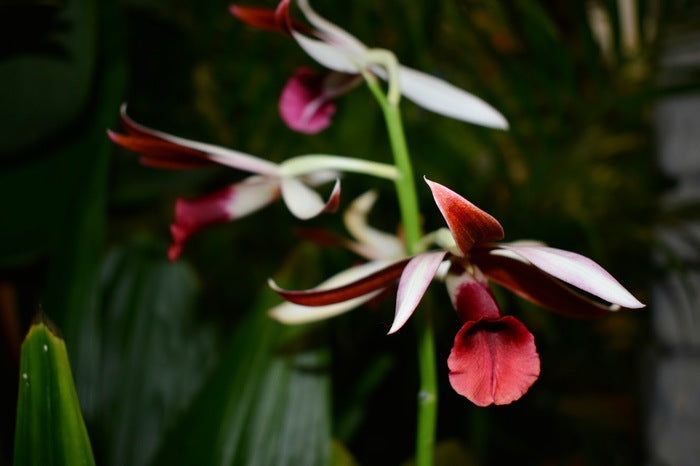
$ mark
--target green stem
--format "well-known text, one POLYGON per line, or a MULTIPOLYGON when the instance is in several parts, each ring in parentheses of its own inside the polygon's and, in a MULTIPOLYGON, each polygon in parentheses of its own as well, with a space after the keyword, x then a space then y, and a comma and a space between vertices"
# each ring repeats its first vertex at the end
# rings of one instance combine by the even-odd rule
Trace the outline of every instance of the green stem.
MULTIPOLYGON (((400 176, 394 180, 406 239, 406 250, 409 255, 415 254, 421 239, 420 218, 413 171, 403 129, 398 99, 388 99, 373 76, 365 75, 369 87, 381 106, 388 132, 395 164, 400 176)), ((427 309, 422 313, 417 313, 413 320, 416 324, 418 339, 418 362, 420 378, 420 386, 418 397, 416 442, 416 466, 432 466, 433 460, 437 413, 437 384, 433 329, 429 313, 427 309)))
POLYGON ((416 252, 416 247, 419 243, 421 238, 421 231, 419 217, 419 211, 412 166, 404 134, 398 102, 393 103, 388 100, 373 76, 367 75, 367 82, 370 89, 379 103, 383 113, 389 136, 395 165, 400 175, 394 180, 406 239, 406 248, 407 254, 412 255, 416 252))
POLYGON ((428 311, 414 315, 418 336, 418 350, 420 381, 421 385, 418 395, 418 418, 416 436, 416 464, 420 466, 433 465, 433 459, 437 414, 437 380, 434 335, 431 316, 428 311))

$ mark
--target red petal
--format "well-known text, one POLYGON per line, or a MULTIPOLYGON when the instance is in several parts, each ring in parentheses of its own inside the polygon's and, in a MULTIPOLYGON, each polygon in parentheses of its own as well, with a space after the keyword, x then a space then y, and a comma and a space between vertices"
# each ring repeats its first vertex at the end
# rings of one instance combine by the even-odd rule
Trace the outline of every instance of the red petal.
POLYGON ((474 245, 497 241, 503 238, 504 234, 503 228, 496 219, 453 191, 440 184, 426 179, 431 190, 435 201, 438 206, 450 229, 458 247, 463 254, 467 255, 474 245))
POLYGON ((481 249, 472 253, 471 261, 491 280, 509 289, 518 295, 542 307, 571 317, 588 318, 600 317, 610 312, 611 308, 591 300, 542 271, 533 265, 508 257, 492 254, 486 249, 481 249))
POLYGON ((343 247, 347 247, 350 241, 343 237, 333 232, 319 228, 307 227, 298 227, 295 231, 300 238, 311 242, 317 246, 327 248, 343 246, 343 247))
POLYGON ((512 316, 506 316, 499 319, 466 322, 455 337, 455 342, 447 362, 450 370, 449 379, 454 390, 479 406, 498 405, 508 404, 520 398, 538 378, 540 370, 540 363, 532 335, 523 324, 512 316))
POLYGON ((175 221, 170 228, 173 239, 169 252, 169 257, 172 261, 178 258, 185 242, 196 232, 208 226, 233 220, 242 217, 263 207, 279 197, 279 189, 276 181, 264 177, 254 176, 236 184, 224 188, 202 197, 188 200, 180 198, 176 201, 175 212, 175 221))
POLYGON ((175 209, 175 222, 170 226, 173 242, 168 253, 170 260, 178 259, 185 241, 199 230, 207 226, 232 220, 233 216, 229 211, 227 207, 235 193, 235 189, 232 185, 210 194, 199 198, 189 200, 181 198, 177 198, 175 209))
POLYGON ((231 14, 243 22, 251 26, 265 30, 290 35, 290 27, 297 31, 307 34, 311 34, 312 30, 307 26, 292 19, 289 14, 289 0, 282 0, 275 10, 271 9, 255 7, 245 7, 238 5, 230 5, 229 10, 231 14))
POLYGON ((229 7, 230 13, 238 19, 247 24, 256 28, 289 35, 288 29, 284 23, 280 24, 275 13, 275 10, 265 8, 240 6, 234 4, 229 7))
POLYGON ((122 135, 108 130, 107 133, 110 139, 116 144, 128 150, 142 154, 140 161, 143 165, 159 168, 172 169, 188 169, 197 168, 205 166, 214 165, 214 162, 208 160, 207 155, 200 151, 171 142, 165 140, 147 136, 137 135, 122 135))
POLYGON ((162 139, 166 139, 159 136, 157 131, 142 125, 136 122, 128 116, 127 111, 127 104, 123 102, 120 108, 120 119, 122 124, 126 130, 130 135, 141 136, 151 138, 162 139))
POLYGON ((488 285, 485 281, 479 280, 470 273, 466 271, 460 275, 450 274, 447 277, 446 282, 453 305, 458 315, 463 322, 475 321, 481 319, 496 319, 500 317, 500 310, 488 285))
POLYGON ((410 258, 407 258, 393 263, 382 269, 344 286, 322 290, 315 289, 299 291, 284 290, 271 283, 272 288, 286 300, 296 304, 307 306, 320 306, 338 303, 354 298, 385 287, 398 279, 401 275, 410 258))

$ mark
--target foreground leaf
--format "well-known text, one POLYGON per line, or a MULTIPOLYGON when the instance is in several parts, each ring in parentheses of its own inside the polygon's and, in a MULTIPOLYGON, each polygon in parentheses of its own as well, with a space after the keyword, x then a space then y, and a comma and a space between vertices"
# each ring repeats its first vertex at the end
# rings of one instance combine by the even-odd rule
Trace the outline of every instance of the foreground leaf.
MULTIPOLYGON (((329 463, 331 452, 330 388, 330 374, 328 368, 328 350, 322 346, 310 347, 299 334, 304 329, 298 326, 290 327, 281 325, 267 316, 267 310, 280 300, 271 290, 263 287, 263 292, 238 325, 235 333, 229 337, 216 368, 197 396, 173 428, 156 457, 154 464, 171 466, 196 464, 219 465, 325 465, 329 463)), ((302 248, 279 275, 281 279, 290 280, 290 272, 303 264, 313 271, 316 258, 302 248)))
POLYGON ((64 341, 59 337, 42 321, 32 326, 22 346, 19 386, 19 394, 16 429, 14 464, 46 466, 55 465, 95 465, 90 443, 77 396, 64 341))
POLYGON ((82 348, 80 374, 76 374, 86 420, 91 429, 101 434, 93 439, 93 447, 103 466, 144 466, 150 464, 169 426, 193 397, 213 364, 214 335, 210 328, 197 320, 196 310, 198 287, 196 277, 185 262, 172 263, 167 259, 163 245, 144 240, 131 241, 113 248, 105 257, 100 274, 100 297, 93 311, 85 314, 79 347, 82 348))

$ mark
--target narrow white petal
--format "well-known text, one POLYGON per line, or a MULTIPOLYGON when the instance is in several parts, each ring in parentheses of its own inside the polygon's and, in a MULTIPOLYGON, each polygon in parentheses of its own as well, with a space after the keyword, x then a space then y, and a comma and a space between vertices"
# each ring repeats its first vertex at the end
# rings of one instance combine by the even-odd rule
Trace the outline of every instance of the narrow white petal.
MULTIPOLYGON (((297 178, 291 177, 283 177, 281 180, 281 190, 283 199, 288 208, 293 215, 300 219, 305 220, 315 217, 327 209, 327 203, 323 201, 320 195, 297 178)), ((332 195, 335 195, 339 182, 337 182, 332 195)))
POLYGON ((346 50, 341 47, 307 37, 295 31, 291 31, 294 38, 302 49, 312 58, 320 64, 327 68, 337 71, 347 73, 360 73, 358 66, 363 62, 362 57, 355 57, 346 50))
POLYGON ((439 251, 421 254, 413 258, 406 266, 401 276, 398 289, 395 316, 394 321, 388 333, 391 334, 397 331, 403 326, 413 313, 439 269, 443 259, 447 251, 439 251))
POLYGON ((298 0, 298 6, 309 22, 320 31, 325 40, 337 45, 341 45, 349 51, 358 56, 362 56, 366 53, 367 47, 353 35, 336 25, 325 19, 313 10, 307 0, 298 0))
POLYGON ((330 318, 347 312, 356 308, 370 300, 380 293, 383 290, 377 290, 365 295, 354 298, 350 300, 330 305, 322 306, 303 306, 288 302, 284 302, 274 307, 269 310, 269 315, 280 322, 286 324, 300 324, 313 322, 330 318))
MULTIPOLYGON (((594 261, 577 253, 544 246, 521 245, 515 244, 502 244, 498 247, 509 252, 530 263, 534 266, 558 279, 611 303, 630 308, 640 308, 644 306, 610 274, 594 261)), ((498 249, 491 252, 497 254, 498 249)))
POLYGON ((503 115, 483 100, 471 94, 464 90, 434 76, 400 65, 399 70, 399 85, 402 95, 428 110, 456 119, 484 126, 502 129, 508 129, 508 124, 503 115))

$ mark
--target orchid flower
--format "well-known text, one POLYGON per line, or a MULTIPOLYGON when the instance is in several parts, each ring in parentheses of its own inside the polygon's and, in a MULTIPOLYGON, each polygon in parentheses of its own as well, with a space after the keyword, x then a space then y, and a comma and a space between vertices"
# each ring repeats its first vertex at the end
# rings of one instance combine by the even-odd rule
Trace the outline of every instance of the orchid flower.
POLYGON ((485 101, 439 78, 399 64, 393 54, 387 50, 369 48, 358 39, 346 31, 322 17, 313 10, 307 0, 298 0, 298 6, 312 27, 305 27, 299 23, 291 20, 289 12, 290 0, 281 0, 276 10, 235 5, 230 6, 231 13, 243 22, 262 29, 275 31, 292 36, 304 51, 317 62, 330 71, 316 74, 308 69, 299 70, 286 84, 280 100, 281 117, 289 127, 298 131, 312 133, 320 131, 330 124, 330 117, 335 109, 332 100, 356 86, 360 79, 374 80, 378 77, 388 81, 388 98, 397 104, 401 94, 425 109, 453 118, 493 128, 506 129, 508 125, 504 117, 485 101))
POLYGON ((345 303, 344 311, 349 310, 398 282, 395 316, 389 334, 398 331, 411 316, 434 278, 444 279, 453 305, 463 324, 457 335, 448 360, 450 383, 455 390, 479 406, 510 403, 523 395, 539 376, 539 360, 532 336, 522 323, 512 316, 502 316, 488 285, 490 280, 547 309, 576 317, 598 317, 622 307, 639 308, 644 306, 614 278, 597 263, 581 255, 532 242, 496 243, 505 236, 502 227, 496 219, 456 193, 440 184, 426 179, 436 203, 447 223, 449 231, 441 230, 431 235, 442 250, 422 252, 411 258, 402 258, 391 261, 382 268, 376 265, 363 270, 356 268, 351 280, 332 281, 310 290, 297 291, 283 290, 270 280, 270 285, 285 299, 298 307, 287 309, 286 321, 306 322, 328 317, 325 313, 314 314, 313 308, 325 309, 345 303))
POLYGON ((393 166, 369 161, 322 154, 311 154, 294 157, 279 164, 242 152, 182 138, 146 127, 135 122, 126 114, 126 105, 122 105, 120 113, 122 122, 127 134, 119 134, 108 130, 109 137, 117 145, 141 154, 140 162, 148 166, 167 169, 190 169, 217 164, 254 174, 241 181, 195 199, 177 199, 175 209, 175 220, 170 229, 173 241, 168 253, 170 259, 175 260, 180 255, 185 241, 202 228, 212 225, 237 219, 263 208, 281 197, 292 214, 299 219, 309 219, 322 213, 335 211, 339 206, 340 186, 337 171, 357 172, 393 180, 398 174, 393 166), (334 179, 335 184, 329 198, 325 201, 311 188, 334 179))

